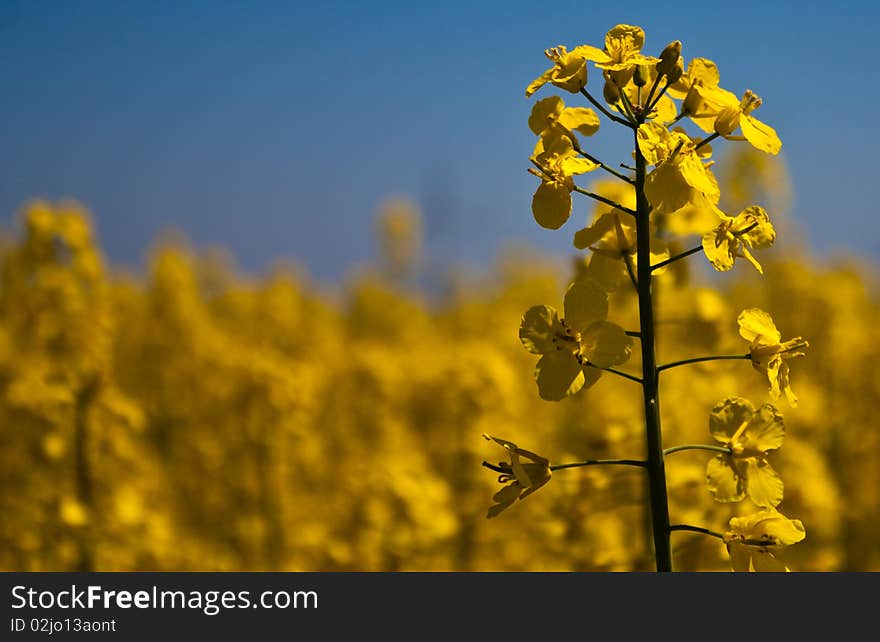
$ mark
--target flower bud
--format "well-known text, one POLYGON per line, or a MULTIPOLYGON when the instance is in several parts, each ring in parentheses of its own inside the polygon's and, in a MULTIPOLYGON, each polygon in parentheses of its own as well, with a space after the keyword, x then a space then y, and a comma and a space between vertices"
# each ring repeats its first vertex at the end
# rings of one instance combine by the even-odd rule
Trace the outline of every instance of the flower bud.
POLYGON ((648 66, 644 65, 637 65, 634 71, 633 82, 637 87, 641 87, 646 85, 650 77, 650 70, 648 66))
POLYGON ((658 62, 656 67, 658 72, 662 75, 670 75, 673 71, 680 57, 682 45, 681 41, 676 40, 665 47, 660 55, 660 62, 658 62))
POLYGON ((619 88, 610 76, 606 71, 604 75, 605 79, 605 83, 603 89, 603 96, 607 103, 613 105, 617 104, 621 99, 619 88))
POLYGON ((667 80, 669 84, 673 84, 679 81, 684 73, 683 59, 679 58, 676 63, 672 70, 667 74, 667 80))

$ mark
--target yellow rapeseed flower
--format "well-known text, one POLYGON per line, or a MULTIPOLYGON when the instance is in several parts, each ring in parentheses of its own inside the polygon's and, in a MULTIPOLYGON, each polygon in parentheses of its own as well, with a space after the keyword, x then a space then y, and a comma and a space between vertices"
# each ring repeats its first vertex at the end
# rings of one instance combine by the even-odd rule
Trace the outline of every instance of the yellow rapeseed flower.
POLYGON ((782 417, 773 405, 765 404, 756 410, 753 404, 744 398, 730 397, 716 404, 709 417, 709 429, 714 439, 730 449, 731 453, 718 455, 708 463, 706 472, 709 488, 716 500, 722 502, 737 502, 747 496, 758 506, 773 507, 779 504, 783 497, 783 482, 767 461, 766 456, 781 446, 784 439, 784 427, 782 417))
POLYGON ((729 523, 730 530, 723 535, 730 557, 732 569, 739 572, 761 571, 770 572, 789 572, 788 567, 774 556, 774 552, 786 546, 802 541, 805 537, 805 530, 801 521, 788 519, 774 508, 768 508, 748 516, 732 518, 729 523))
POLYGON ((751 263, 759 273, 763 273, 762 267, 749 251, 749 248, 766 248, 772 246, 775 240, 776 233, 765 210, 759 206, 752 206, 745 209, 735 217, 722 216, 721 223, 711 232, 703 236, 702 244, 705 255, 715 269, 719 271, 727 271, 733 267, 735 258, 742 257, 751 263))
POLYGON ((583 54, 596 63, 596 67, 611 72, 612 77, 619 87, 623 87, 630 80, 637 65, 653 65, 659 62, 660 58, 641 54, 641 50, 644 45, 645 37, 643 29, 637 26, 619 24, 607 32, 605 38, 605 46, 603 50, 599 50, 593 47, 585 48, 583 54))
POLYGON ((738 318, 739 334, 750 343, 750 355, 754 368, 768 377, 770 384, 770 394, 773 399, 777 399, 783 391, 791 407, 797 405, 797 398, 790 387, 789 376, 789 368, 785 360, 805 355, 802 350, 810 345, 801 337, 782 342, 780 333, 769 314, 757 308, 742 310, 738 318))
POLYGON ((571 136, 571 132, 575 131, 587 136, 591 136, 598 131, 600 124, 599 118, 592 109, 581 107, 566 107, 562 98, 558 96, 552 96, 535 102, 528 120, 529 127, 534 134, 544 137, 546 132, 555 128, 559 128, 559 133, 571 136))
POLYGON ((782 143, 774 129, 750 114, 762 104, 762 99, 747 89, 741 100, 727 100, 715 119, 714 126, 715 132, 725 137, 729 137, 739 126, 744 137, 752 146, 761 151, 775 155, 779 153, 782 143))
POLYGON ((737 101, 735 94, 724 89, 719 86, 720 75, 716 65, 713 61, 699 57, 691 60, 687 70, 677 82, 670 85, 667 93, 673 98, 682 99, 681 114, 687 116, 705 132, 710 133, 715 131, 714 124, 718 115, 727 105, 737 101))
POLYGON ((560 319, 554 307, 543 305, 533 306, 523 315, 519 332, 520 341, 528 351, 542 356, 537 364, 535 373, 540 396, 545 400, 557 401, 593 385, 601 375, 600 369, 623 363, 629 358, 632 340, 619 325, 606 321, 608 310, 608 295, 599 283, 589 278, 581 278, 572 283, 566 292, 564 300, 564 318, 560 319))
POLYGON ((553 67, 549 68, 540 76, 530 83, 526 90, 526 97, 529 97, 548 82, 562 89, 575 93, 579 92, 587 83, 587 73, 585 49, 596 49, 592 47, 577 47, 569 53, 565 46, 561 45, 545 50, 545 56, 553 63, 553 67))
POLYGON ((488 509, 487 518, 496 517, 518 499, 523 499, 537 490, 549 481, 552 473, 549 464, 549 460, 539 455, 518 447, 515 443, 485 434, 482 435, 488 440, 494 441, 503 447, 510 456, 510 462, 500 462, 497 467, 502 471, 497 480, 501 483, 511 482, 495 494, 492 500, 497 502, 488 509), (520 461, 521 457, 527 459, 531 463, 524 463, 520 461))
POLYGON ((645 192, 655 213, 671 213, 697 201, 704 201, 710 206, 717 204, 720 197, 720 190, 716 180, 703 161, 706 149, 697 149, 695 141, 682 131, 678 129, 671 131, 657 122, 646 122, 639 127, 637 134, 639 148, 648 163, 656 167, 647 177, 645 184, 645 192))
POLYGON ((548 229, 559 229, 570 217, 572 206, 571 193, 575 187, 573 176, 589 172, 597 168, 597 164, 578 155, 569 136, 546 136, 539 140, 531 159, 542 171, 529 170, 543 180, 532 198, 532 212, 539 225, 548 229))

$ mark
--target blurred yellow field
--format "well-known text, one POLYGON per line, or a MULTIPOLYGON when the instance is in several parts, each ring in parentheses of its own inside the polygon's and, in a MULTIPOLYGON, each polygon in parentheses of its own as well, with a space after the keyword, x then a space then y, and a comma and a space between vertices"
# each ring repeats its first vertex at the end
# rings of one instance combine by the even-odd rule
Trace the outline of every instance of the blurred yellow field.
MULTIPOLYGON (((498 476, 479 464, 504 457, 481 433, 503 436, 556 462, 644 455, 638 385, 607 375, 588 391, 557 404, 540 400, 532 376, 534 362, 515 334, 524 309, 537 302, 557 302, 570 275, 529 252, 510 251, 490 276, 453 273, 444 296, 429 296, 406 285, 418 263, 418 213, 398 201, 383 212, 384 254, 373 269, 353 274, 337 296, 329 296, 289 269, 247 279, 214 253, 197 254, 180 244, 159 245, 143 278, 107 271, 84 211, 72 205, 35 202, 25 209, 21 231, 3 246, 0 288, 0 471, 0 565, 5 570, 650 570, 644 475, 637 469, 588 468, 558 472, 538 494, 486 521, 498 476)), ((792 385, 801 400, 796 409, 785 409, 786 443, 770 460, 787 484, 781 510, 802 520, 809 536, 785 554, 794 570, 880 569, 880 450, 875 413, 880 386, 877 375, 878 305, 872 265, 824 265, 790 253, 782 260, 763 252, 764 277, 737 271, 717 283, 692 273, 684 261, 658 279, 658 351, 662 361, 744 350, 736 325, 737 311, 754 305, 767 310, 786 333, 810 338, 810 353, 793 366, 792 385)), ((728 392, 762 403, 768 400, 767 380, 742 361, 718 361, 670 371, 664 376, 662 415, 667 443, 708 442, 707 413, 728 392)), ((706 489, 705 470, 712 453, 679 453, 668 459, 671 519, 724 530, 737 505, 716 503, 706 489)), ((674 562, 678 570, 728 570, 724 544, 689 532, 673 534, 674 562)), ((635 324, 635 296, 623 289, 614 298, 615 320, 627 327, 635 324)))

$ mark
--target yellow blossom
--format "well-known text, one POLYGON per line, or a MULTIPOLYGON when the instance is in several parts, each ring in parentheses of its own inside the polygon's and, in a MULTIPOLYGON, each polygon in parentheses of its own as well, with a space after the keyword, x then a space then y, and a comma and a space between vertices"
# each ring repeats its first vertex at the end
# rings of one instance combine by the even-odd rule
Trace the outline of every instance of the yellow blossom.
POLYGON ((710 415, 709 428, 714 439, 730 449, 730 453, 718 455, 708 463, 706 472, 709 488, 718 502, 737 502, 747 496, 758 506, 773 507, 779 504, 783 497, 783 483, 766 459, 767 454, 781 447, 784 437, 784 427, 782 417, 772 404, 764 404, 757 410, 748 400, 737 397, 730 397, 715 405, 710 415))
POLYGON ((559 128, 562 134, 572 136, 571 132, 575 131, 587 136, 591 136, 598 131, 600 124, 599 118, 592 109, 581 107, 566 107, 562 97, 552 96, 535 102, 528 120, 529 129, 537 135, 544 137, 546 131, 559 128))
POLYGON ((637 134, 639 148, 648 163, 654 165, 655 169, 646 177, 645 192, 655 213, 672 213, 699 199, 704 199, 710 206, 716 204, 720 196, 720 191, 717 182, 702 159, 707 150, 697 148, 695 141, 682 131, 678 129, 671 131, 657 122, 646 122, 639 127, 637 134))
POLYGON ((599 165, 587 159, 579 157, 573 146, 572 140, 567 136, 541 137, 531 159, 542 171, 529 170, 543 180, 533 196, 532 205, 533 214, 539 225, 548 229, 558 229, 569 219, 572 206, 571 193, 575 188, 573 176, 595 170, 599 165))
POLYGON ((759 206, 752 206, 745 209, 735 217, 722 216, 721 223, 711 232, 703 236, 702 244, 705 255, 715 269, 719 271, 726 271, 732 269, 735 258, 742 257, 751 263, 759 273, 763 273, 762 267, 749 251, 750 248, 766 248, 772 246, 775 240, 776 233, 765 210, 759 206))
POLYGON ((578 47, 569 52, 565 46, 561 45, 545 50, 545 56, 553 63, 553 67, 549 68, 540 76, 530 83, 526 90, 526 97, 529 97, 548 82, 562 89, 575 93, 579 92, 587 83, 587 72, 585 50, 592 50, 596 48, 586 46, 578 47))
POLYGON ((725 137, 729 137, 739 126, 744 137, 752 146, 761 151, 775 155, 779 153, 782 144, 776 132, 773 128, 752 116, 752 112, 762 104, 762 100, 755 94, 748 89, 740 101, 726 99, 723 107, 716 117, 714 124, 715 132, 725 137))
POLYGON ((805 355, 802 350, 810 346, 801 336, 782 343, 780 333, 769 314, 757 308, 742 310, 738 318, 739 334, 750 343, 750 355, 754 368, 768 377, 770 384, 770 393, 772 398, 777 399, 783 391, 790 405, 795 407, 797 399, 790 386, 789 377, 789 368, 785 360, 805 355))
POLYGON ((643 29, 637 26, 619 24, 607 32, 605 38, 605 46, 602 51, 595 48, 584 49, 584 55, 596 63, 595 67, 612 72, 612 77, 618 86, 622 87, 630 80, 637 65, 652 65, 660 61, 658 57, 647 56, 640 53, 644 45, 645 35, 643 29))
POLYGON ((719 86, 720 75, 716 65, 713 61, 699 57, 691 60, 686 71, 677 82, 670 85, 667 93, 672 97, 683 101, 681 107, 681 114, 687 116, 699 127, 709 134, 715 131, 714 127, 715 119, 725 106, 737 101, 735 94, 719 86))
MULTIPOLYGON (((548 459, 519 447, 515 443, 483 433, 484 438, 496 442, 506 450, 510 457, 510 462, 500 462, 497 467, 501 472, 498 479, 499 483, 511 482, 495 494, 493 499, 496 503, 489 508, 487 514, 488 518, 496 517, 518 499, 523 499, 545 485, 551 478, 551 471, 548 459), (521 457, 527 459, 530 463, 520 462, 521 457)), ((490 466, 493 470, 497 468, 490 466)))
POLYGON ((560 319, 556 310, 552 306, 540 305, 531 307, 523 316, 519 332, 520 341, 528 351, 542 356, 537 364, 535 373, 540 396, 545 400, 557 401, 593 385, 601 375, 600 369, 623 363, 629 358, 632 340, 619 325, 605 321, 608 311, 608 295, 599 283, 589 278, 581 278, 572 283, 567 290, 564 299, 564 318, 560 319))
POLYGON ((759 512, 748 516, 732 518, 729 523, 729 531, 724 534, 723 540, 727 546, 730 557, 732 569, 739 572, 761 571, 770 572, 786 572, 790 570, 785 564, 774 556, 774 551, 801 541, 805 538, 805 530, 801 521, 788 519, 774 508, 767 508, 759 512))

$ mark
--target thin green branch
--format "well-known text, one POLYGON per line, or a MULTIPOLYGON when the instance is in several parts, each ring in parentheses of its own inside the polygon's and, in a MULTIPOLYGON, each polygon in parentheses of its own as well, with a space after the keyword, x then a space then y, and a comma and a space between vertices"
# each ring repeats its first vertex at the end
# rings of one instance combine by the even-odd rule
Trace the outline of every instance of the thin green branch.
POLYGON ((650 103, 656 90, 662 76, 662 75, 658 73, 655 78, 647 97, 646 104, 650 103))
POLYGON ((724 535, 716 531, 701 527, 683 524, 676 524, 669 527, 670 532, 677 531, 688 531, 707 535, 724 540, 724 535))
POLYGON ((749 353, 743 355, 723 355, 700 357, 677 361, 662 365, 657 368, 658 373, 664 370, 684 365, 702 362, 721 360, 732 360, 751 359, 751 354, 749 353))
POLYGON ((612 200, 579 187, 575 184, 573 191, 583 194, 596 200, 621 210, 633 216, 637 215, 635 211, 620 204, 612 200))
POLYGON ((656 106, 659 101, 663 96, 668 89, 671 84, 667 78, 665 85, 655 99, 651 102, 649 106, 645 112, 646 115, 650 113, 656 106))
POLYGON ((703 251, 703 246, 701 245, 676 255, 651 266, 651 270, 652 272, 676 261, 701 251, 703 251))
POLYGON ((693 444, 687 444, 669 448, 664 450, 664 456, 667 456, 676 452, 691 450, 697 450, 717 452, 727 454, 731 454, 731 449, 727 447, 711 445, 693 444))
POLYGON ((621 97, 621 102, 622 102, 626 113, 629 117, 631 121, 635 123, 637 119, 633 106, 628 96, 624 90, 617 84, 617 87, 621 97))
POLYGON ((603 169, 614 176, 631 185, 635 182, 631 178, 617 171, 590 154, 582 150, 579 146, 575 146, 575 150, 583 156, 603 169))
POLYGON ((630 380, 640 384, 642 383, 642 379, 624 372, 608 367, 599 367, 587 361, 583 365, 590 367, 609 372, 611 373, 630 380))
POLYGON ((583 87, 580 92, 598 109, 607 117, 612 120, 635 130, 635 125, 628 121, 613 114, 602 105, 583 87))
POLYGON ((638 281, 632 262, 631 257, 628 253, 623 255, 623 259, 631 282, 636 291, 638 292, 638 281))
POLYGON ((695 149, 698 149, 703 146, 709 143, 720 136, 720 133, 715 132, 695 145, 695 149))
POLYGON ((628 336, 641 339, 641 335, 640 332, 636 331, 630 331, 628 330, 624 333, 628 336))
POLYGON ((640 467, 644 468, 647 464, 647 462, 641 460, 625 459, 607 459, 603 460, 589 460, 582 462, 554 465, 549 467, 551 471, 553 471, 571 468, 599 465, 620 465, 640 467))

